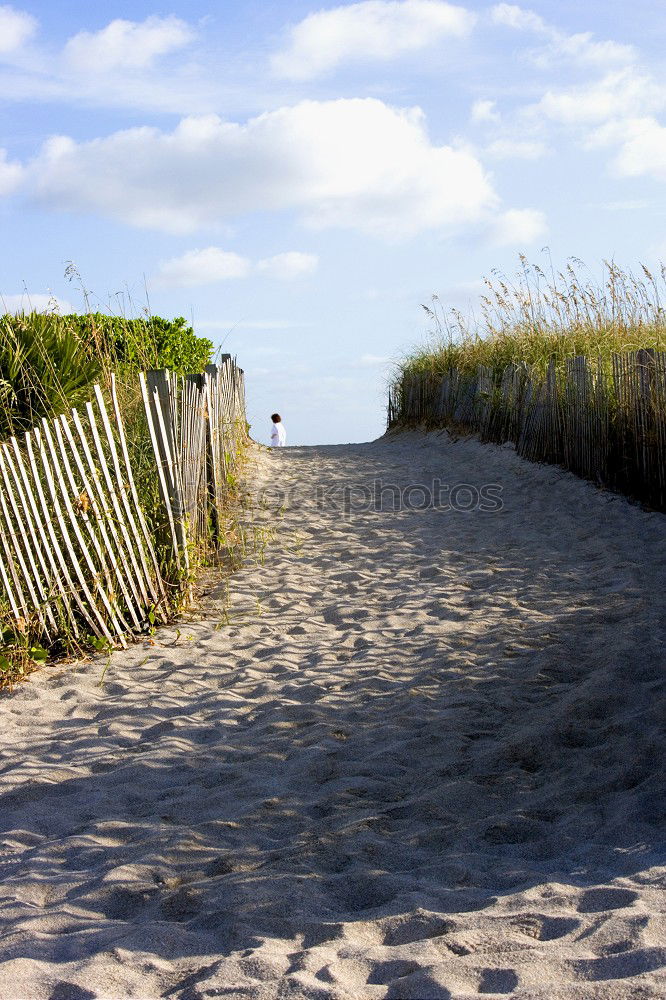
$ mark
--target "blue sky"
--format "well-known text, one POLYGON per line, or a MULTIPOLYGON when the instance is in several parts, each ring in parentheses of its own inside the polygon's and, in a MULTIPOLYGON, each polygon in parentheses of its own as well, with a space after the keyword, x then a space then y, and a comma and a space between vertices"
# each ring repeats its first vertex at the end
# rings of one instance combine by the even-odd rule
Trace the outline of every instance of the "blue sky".
POLYGON ((666 258, 666 74, 666 5, 660 0, 540 0, 529 5, 379 0, 325 7, 305 2, 181 3, 63 3, 0 5, 0 215, 3 233, 0 287, 7 309, 29 303, 44 308, 52 295, 66 308, 82 309, 81 291, 64 277, 66 262, 74 261, 96 308, 139 315, 148 303, 153 313, 191 318, 196 330, 236 354, 247 375, 249 417, 256 439, 268 441, 270 412, 281 411, 292 444, 364 441, 383 432, 384 388, 391 361, 428 331, 420 305, 436 293, 447 307, 471 308, 492 268, 514 273, 519 251, 539 263, 547 245, 557 266, 577 255, 599 274, 603 257, 630 267, 666 258))

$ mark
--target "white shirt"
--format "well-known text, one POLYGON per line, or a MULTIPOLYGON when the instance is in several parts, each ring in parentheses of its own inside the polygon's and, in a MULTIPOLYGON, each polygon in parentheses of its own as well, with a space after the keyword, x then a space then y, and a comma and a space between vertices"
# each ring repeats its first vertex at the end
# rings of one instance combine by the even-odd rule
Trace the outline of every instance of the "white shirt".
POLYGON ((283 447, 286 443, 286 434, 284 426, 282 422, 272 424, 271 439, 271 447, 283 447))

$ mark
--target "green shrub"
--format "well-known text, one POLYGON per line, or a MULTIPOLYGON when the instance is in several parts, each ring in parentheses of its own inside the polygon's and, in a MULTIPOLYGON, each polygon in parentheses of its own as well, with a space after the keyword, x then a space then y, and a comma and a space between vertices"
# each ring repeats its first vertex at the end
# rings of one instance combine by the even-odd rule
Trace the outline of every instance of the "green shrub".
POLYGON ((30 427, 42 418, 78 405, 89 398, 91 385, 102 376, 104 359, 72 327, 64 317, 31 313, 17 316, 7 315, 0 317, 0 441, 30 427))
POLYGON ((157 368, 167 368, 181 375, 202 372, 210 360, 214 350, 213 345, 208 339, 198 337, 182 316, 169 321, 161 317, 130 319, 109 316, 99 313, 81 314, 62 317, 88 343, 96 345, 115 367, 127 366, 134 370, 157 368))
POLYGON ((0 316, 0 441, 32 426, 39 420, 67 410, 89 400, 94 382, 103 382, 110 371, 116 371, 121 382, 137 391, 135 373, 140 369, 167 368, 179 374, 201 373, 213 354, 213 345, 208 339, 198 337, 182 317, 171 320, 155 317, 128 320, 97 313, 64 316, 32 312, 24 314, 0 316))

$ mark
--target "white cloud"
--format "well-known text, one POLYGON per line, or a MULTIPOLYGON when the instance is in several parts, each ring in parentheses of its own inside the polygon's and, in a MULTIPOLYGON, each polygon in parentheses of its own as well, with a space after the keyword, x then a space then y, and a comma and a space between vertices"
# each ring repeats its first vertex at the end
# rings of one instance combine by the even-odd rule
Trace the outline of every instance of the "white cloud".
POLYGON ((289 280, 314 273, 318 265, 318 257, 312 254, 290 251, 260 260, 257 264, 257 270, 271 277, 283 280, 289 280))
POLYGON ((632 62, 636 57, 636 51, 632 46, 608 40, 595 41, 591 33, 580 33, 568 36, 555 32, 551 43, 540 52, 534 53, 533 57, 536 64, 546 67, 556 64, 565 57, 573 62, 606 68, 632 62))
POLYGON ((539 119, 547 118, 571 129, 586 149, 608 149, 612 151, 611 170, 619 177, 651 176, 659 180, 666 180, 666 129, 655 115, 666 108, 666 85, 632 67, 606 74, 601 78, 588 83, 560 90, 548 91, 538 103, 527 110, 527 116, 539 119))
POLYGON ((606 74, 603 78, 589 83, 557 91, 548 91, 536 106, 536 110, 551 119, 566 124, 593 124, 621 117, 642 115, 662 109, 666 104, 666 86, 630 68, 606 74))
MULTIPOLYGON (((528 53, 529 61, 542 68, 559 68, 566 60, 577 68, 585 67, 603 71, 596 79, 571 86, 549 89, 537 103, 523 108, 518 117, 524 134, 496 136, 486 149, 486 155, 493 159, 537 159, 548 151, 541 140, 549 123, 555 122, 569 129, 587 147, 617 145, 620 150, 614 165, 616 173, 623 175, 639 170, 636 152, 642 141, 624 142, 628 128, 626 120, 652 115, 666 107, 666 86, 636 67, 637 53, 632 46, 606 40, 596 41, 591 33, 566 34, 532 11, 513 4, 501 3, 491 9, 490 17, 495 24, 531 34, 539 38, 541 45, 528 53)), ((661 171, 657 161, 652 172, 656 175, 661 171)))
POLYGON ((164 286, 187 287, 210 284, 231 279, 244 278, 250 273, 251 263, 248 259, 233 252, 224 251, 217 247, 211 246, 204 249, 195 249, 187 252, 181 256, 172 258, 162 262, 158 265, 157 283, 164 286))
POLYGON ((496 109, 495 102, 491 100, 478 100, 472 105, 471 114, 471 121, 477 123, 483 123, 487 122, 496 123, 500 121, 500 115, 496 109))
POLYGON ((38 23, 34 17, 27 13, 16 9, 8 5, 2 5, 0 9, 0 54, 12 53, 19 49, 36 31, 38 23))
POLYGON ((535 12, 507 3, 501 3, 492 8, 490 14, 493 23, 516 30, 529 32, 543 38, 545 43, 540 49, 533 50, 530 54, 531 61, 538 66, 546 68, 559 64, 562 60, 567 59, 578 64, 583 63, 604 68, 633 61, 636 57, 636 51, 633 46, 608 40, 596 41, 590 32, 568 35, 551 25, 535 12))
POLYGON ((151 16, 141 23, 120 19, 114 20, 98 32, 80 32, 68 40, 64 52, 65 61, 74 69, 97 73, 105 73, 120 69, 142 69, 151 65, 155 59, 189 43, 194 37, 192 30, 185 22, 174 16, 165 17, 151 16))
POLYGON ((520 30, 526 30, 538 33, 549 31, 547 24, 540 16, 533 12, 512 4, 501 3, 494 6, 491 10, 491 19, 494 23, 520 30))
POLYGON ((535 160, 544 156, 547 148, 543 142, 535 140, 518 140, 506 138, 495 140, 488 145, 485 151, 487 155, 497 160, 514 159, 535 160))
MULTIPOLYGON (((217 62, 212 69, 182 56, 181 49, 197 37, 191 25, 173 15, 165 17, 153 16, 140 22, 120 19, 113 20, 98 31, 81 31, 71 37, 59 51, 52 45, 32 45, 10 52, 18 38, 17 32, 3 31, 3 12, 10 9, 0 7, 0 92, 4 101, 70 102, 75 105, 147 109, 178 114, 198 112, 205 113, 218 108, 232 98, 237 101, 241 86, 228 59, 223 72, 217 62)), ((24 35, 30 25, 26 21, 24 35)))
POLYGON ((490 228, 490 239, 493 244, 500 246, 509 245, 524 246, 544 237, 547 231, 546 217, 541 211, 530 209, 514 209, 505 211, 494 222, 490 228))
POLYGON ((20 294, 0 295, 0 307, 4 313, 18 313, 34 311, 44 313, 59 313, 63 315, 70 314, 76 311, 70 302, 50 294, 32 294, 25 292, 20 294))
POLYGON ((292 79, 306 80, 332 70, 345 61, 389 60, 405 53, 417 51, 439 42, 443 38, 461 38, 470 32, 476 19, 474 14, 461 7, 437 0, 365 0, 361 2, 312 13, 292 28, 287 47, 272 58, 272 68, 278 75, 292 79))
POLYGON ((612 165, 615 173, 622 177, 651 176, 658 180, 666 181, 666 128, 652 117, 643 117, 611 122, 598 129, 591 138, 590 144, 599 146, 616 145, 618 150, 612 165))
POLYGON ((23 65, 20 69, 0 66, 0 91, 3 101, 67 104, 71 107, 116 108, 124 110, 138 110, 178 115, 196 113, 205 114, 222 105, 239 100, 239 87, 225 83, 217 77, 207 76, 187 63, 177 59, 166 67, 138 69, 117 69, 113 72, 78 71, 57 60, 43 59, 39 53, 40 68, 23 65))
POLYGON ((233 252, 225 251, 218 247, 211 246, 204 249, 195 249, 160 263, 155 278, 157 286, 191 287, 216 283, 227 280, 247 278, 253 271, 280 280, 289 280, 312 273, 317 269, 318 259, 316 255, 293 251, 289 251, 260 260, 255 264, 248 258, 233 252))
POLYGON ((353 228, 398 239, 429 229, 453 229, 485 221, 500 203, 478 159, 469 151, 430 143, 421 109, 399 110, 371 98, 303 102, 260 115, 242 124, 224 121, 214 115, 184 118, 170 134, 153 127, 134 128, 80 144, 64 136, 49 140, 28 170, 35 199, 49 207, 80 212, 95 211, 136 226, 183 233, 217 224, 232 216, 259 211, 300 210, 310 226, 353 228))
POLYGON ((18 163, 8 161, 6 151, 0 148, 0 196, 8 195, 14 192, 21 183, 24 173, 23 167, 18 163))

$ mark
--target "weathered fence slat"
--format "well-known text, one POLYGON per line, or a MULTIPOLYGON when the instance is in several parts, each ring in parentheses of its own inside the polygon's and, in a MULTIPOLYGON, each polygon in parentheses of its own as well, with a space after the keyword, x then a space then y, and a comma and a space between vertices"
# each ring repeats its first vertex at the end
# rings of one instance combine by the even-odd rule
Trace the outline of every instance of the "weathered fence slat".
POLYGON ((389 390, 389 425, 422 423, 433 425, 452 424, 480 435, 483 441, 500 443, 512 440, 519 455, 533 461, 560 464, 583 478, 626 493, 658 509, 666 510, 666 353, 647 349, 623 355, 613 355, 609 367, 581 356, 568 359, 561 371, 551 359, 544 378, 536 375, 525 366, 511 365, 498 374, 481 365, 475 376, 451 368, 435 378, 431 373, 403 375, 389 390))
POLYGON ((0 605, 14 617, 18 631, 34 630, 35 623, 48 640, 67 632, 76 638, 91 635, 112 645, 125 645, 128 632, 141 631, 159 615, 164 619, 174 593, 186 593, 190 583, 190 546, 210 546, 210 529, 226 496, 227 475, 236 462, 236 452, 246 433, 242 373, 226 355, 220 369, 184 378, 162 370, 138 377, 144 405, 148 446, 152 451, 163 515, 178 571, 175 580, 168 558, 161 564, 156 547, 160 524, 149 526, 139 498, 114 375, 110 381, 110 408, 99 386, 93 386, 93 399, 85 405, 85 419, 75 409, 28 431, 22 444, 14 437, 0 445, 0 605), (215 476, 210 478, 207 471, 214 458, 215 476))
POLYGON ((112 480, 103 447, 92 402, 85 405, 95 452, 106 490, 106 495, 110 499, 119 533, 123 542, 122 551, 126 568, 128 572, 128 581, 133 594, 137 611, 146 608, 150 602, 134 550, 133 542, 123 518, 123 513, 117 489, 112 480))
POLYGON ((180 565, 181 555, 181 545, 176 530, 176 526, 170 492, 165 473, 164 464, 156 428, 156 419, 154 415, 154 400, 152 400, 144 374, 140 373, 139 377, 144 403, 148 428, 154 455, 155 455, 160 495, 169 525, 172 548, 177 565, 180 565))
MULTIPOLYGON (((22 479, 19 475, 10 446, 4 443, 2 449, 4 460, 13 481, 13 490, 9 493, 15 491, 23 511, 22 522, 23 526, 27 528, 26 537, 26 549, 40 597, 40 603, 44 608, 49 627, 56 630, 56 620, 50 603, 53 587, 35 522, 32 508, 27 497, 22 479)), ((16 439, 11 440, 12 447, 17 447, 16 439)), ((38 616, 42 614, 39 610, 38 616)))
POLYGON ((68 588, 85 621, 96 636, 101 638, 104 634, 104 628, 97 615, 79 563, 67 533, 40 430, 36 427, 26 434, 26 444, 33 473, 33 481, 37 489, 49 535, 68 588), (70 567, 82 588, 85 601, 83 600, 70 572, 70 567), (44 477, 51 505, 47 501, 47 495, 42 487, 40 472, 44 477), (38 466, 33 445, 33 441, 40 462, 38 466), (58 525, 59 538, 54 527, 58 525))
POLYGON ((63 582, 60 564, 54 550, 50 531, 45 530, 47 526, 44 517, 44 510, 40 501, 41 516, 37 505, 39 498, 40 485, 34 481, 35 471, 30 451, 30 438, 26 434, 26 453, 28 460, 27 466, 20 450, 17 439, 12 436, 11 441, 16 464, 40 541, 36 548, 38 558, 42 561, 44 552, 50 568, 50 572, 44 575, 52 594, 56 589, 62 604, 63 612, 66 619, 71 620, 74 633, 78 634, 76 622, 73 617, 72 607, 67 590, 63 582))
POLYGON ((124 464, 126 479, 129 486, 135 510, 141 529, 141 535, 152 564, 152 576, 150 580, 153 585, 153 593, 157 602, 165 599, 166 595, 154 547, 142 508, 139 500, 129 456, 121 411, 118 399, 115 373, 111 375, 111 389, 115 420, 124 464))
POLYGON ((13 546, 11 538, 11 525, 7 524, 0 518, 0 542, 5 556, 4 560, 0 557, 0 563, 3 581, 12 610, 17 620, 28 615, 28 605, 23 594, 13 558, 13 546), (6 571, 7 566, 12 578, 11 584, 6 571))
MULTIPOLYGON (((102 535, 108 547, 107 551, 112 564, 124 598, 126 607, 134 626, 138 630, 141 626, 141 604, 133 583, 132 572, 125 553, 125 548, 118 529, 117 520, 111 503, 106 495, 102 481, 89 444, 81 418, 76 409, 72 409, 71 415, 85 461, 85 467, 81 461, 79 468, 84 476, 86 467, 91 478, 85 479, 86 489, 92 484, 90 495, 98 521, 102 535), (108 544, 110 536, 114 544, 108 544)), ((74 449, 75 462, 79 451, 74 449)))
POLYGON ((84 524, 88 538, 95 552, 106 587, 105 595, 110 605, 110 618, 113 629, 123 645, 122 634, 129 631, 129 627, 119 607, 115 591, 116 587, 111 566, 107 557, 111 550, 101 512, 94 497, 76 450, 76 447, 63 414, 58 423, 56 420, 54 427, 62 461, 68 480, 70 491, 77 504, 76 515, 84 524), (71 453, 80 475, 81 483, 77 484, 66 447, 66 440, 69 445, 71 453), (92 508, 96 522, 88 515, 88 505, 92 508))
POLYGON ((45 596, 41 590, 39 576, 27 542, 28 533, 24 522, 20 515, 10 483, 6 468, 2 449, 0 449, 0 468, 4 484, 4 490, 0 489, 0 501, 4 518, 15 553, 32 606, 36 611, 38 618, 43 626, 44 622, 41 607, 45 596), (13 517, 11 518, 5 497, 9 498, 13 517), (31 569, 27 569, 29 562, 31 569))
POLYGON ((66 485, 49 426, 49 422, 44 418, 43 423, 44 438, 52 466, 54 491, 54 505, 60 517, 63 538, 68 546, 84 594, 94 609, 104 637, 112 642, 112 632, 108 629, 105 616, 94 601, 93 592, 98 595, 107 614, 111 620, 116 635, 121 629, 103 585, 101 568, 95 564, 80 527, 78 515, 75 511, 66 485), (59 487, 65 511, 55 498, 59 487), (75 556, 76 547, 72 538, 72 533, 78 545, 79 553, 75 556), (92 590, 87 586, 90 578, 92 590), (90 575, 86 575, 85 570, 86 566, 90 575), (81 565, 81 557, 85 565, 81 565))
POLYGON ((94 389, 108 446, 110 451, 113 469, 116 479, 124 513, 123 523, 128 524, 128 532, 133 544, 133 548, 136 553, 143 596, 148 605, 156 606, 159 600, 158 594, 148 567, 142 542, 142 534, 138 528, 123 478, 113 433, 100 387, 96 385, 94 389))

